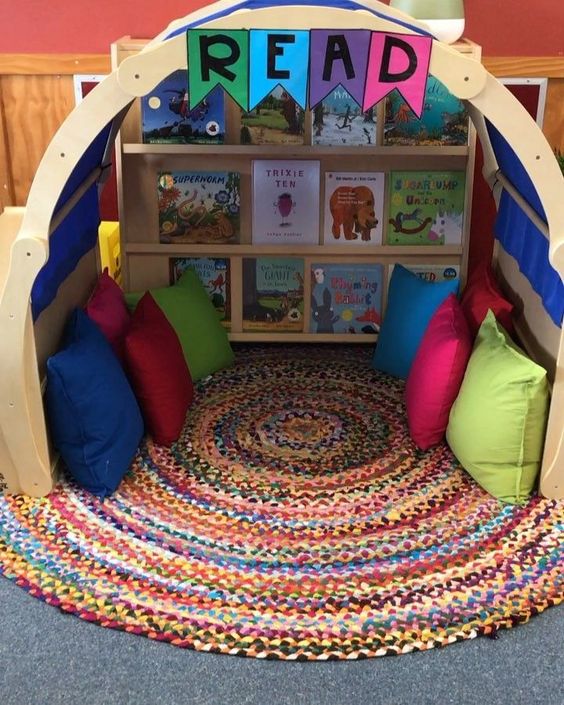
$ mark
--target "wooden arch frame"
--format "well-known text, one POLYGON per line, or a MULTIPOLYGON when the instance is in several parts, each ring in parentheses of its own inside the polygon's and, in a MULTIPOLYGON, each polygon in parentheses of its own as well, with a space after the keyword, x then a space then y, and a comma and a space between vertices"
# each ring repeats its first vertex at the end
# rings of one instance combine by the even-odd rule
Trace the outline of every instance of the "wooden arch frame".
MULTIPOLYGON (((104 177, 104 163, 87 177, 64 208, 55 215, 54 210, 68 179, 88 147, 107 124, 114 122, 113 136, 134 98, 147 94, 167 75, 186 66, 185 40, 182 34, 165 39, 187 25, 224 29, 284 27, 288 29, 356 28, 417 34, 418 22, 377 1, 359 0, 357 10, 302 5, 265 7, 251 10, 241 9, 241 3, 224 0, 172 23, 139 54, 126 60, 83 100, 60 127, 46 151, 33 182, 26 209, 8 209, 0 220, 0 405, 0 479, 7 490, 41 497, 53 488, 53 458, 48 442, 38 361, 37 327, 32 322, 30 303, 31 289, 38 273, 49 257, 49 236, 90 185, 104 177)), ((551 264, 564 279, 564 182, 549 145, 531 117, 509 91, 474 60, 435 40, 429 70, 455 95, 467 102, 485 150, 484 176, 492 188, 499 180, 498 169, 485 128, 486 117, 508 141, 533 181, 547 217, 546 226, 540 223, 548 238, 551 264)), ((520 295, 525 300, 524 313, 540 347, 546 351, 554 366, 553 391, 541 475, 541 492, 548 497, 564 498, 564 337, 561 329, 551 331, 552 343, 543 345, 548 324, 538 327, 532 318, 547 318, 532 289, 520 281, 520 295)))

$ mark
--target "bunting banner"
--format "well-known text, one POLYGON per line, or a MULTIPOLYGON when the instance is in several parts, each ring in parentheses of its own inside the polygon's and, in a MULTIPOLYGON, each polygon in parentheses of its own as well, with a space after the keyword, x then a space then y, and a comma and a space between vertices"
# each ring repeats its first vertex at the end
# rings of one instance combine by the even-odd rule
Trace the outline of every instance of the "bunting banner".
POLYGON ((187 29, 189 80, 189 105, 192 110, 218 84, 246 111, 253 108, 279 85, 303 108, 314 107, 340 84, 365 112, 396 88, 418 118, 422 114, 433 39, 426 36, 364 30, 222 30, 187 29))
POLYGON ((363 106, 363 110, 367 110, 382 99, 394 89, 398 90, 414 113, 419 119, 422 113, 433 38, 413 35, 373 32, 369 52, 368 67, 363 106))
POLYGON ((268 30, 250 30, 250 55, 253 63, 251 71, 252 79, 249 86, 249 106, 251 110, 264 98, 268 95, 279 85, 305 110, 307 101, 308 62, 303 59, 308 56, 309 46, 309 31, 292 31, 282 30, 275 32, 268 30))
POLYGON ((188 63, 189 69, 189 109, 192 110, 219 84, 244 110, 248 110, 249 95, 248 86, 249 71, 248 62, 249 58, 248 43, 248 30, 195 30, 187 30, 188 63))
POLYGON ((363 102, 366 77, 368 55, 370 46, 371 32, 367 30, 350 30, 346 31, 324 30, 311 30, 309 103, 313 107, 323 100, 331 91, 341 85, 360 106, 363 102))

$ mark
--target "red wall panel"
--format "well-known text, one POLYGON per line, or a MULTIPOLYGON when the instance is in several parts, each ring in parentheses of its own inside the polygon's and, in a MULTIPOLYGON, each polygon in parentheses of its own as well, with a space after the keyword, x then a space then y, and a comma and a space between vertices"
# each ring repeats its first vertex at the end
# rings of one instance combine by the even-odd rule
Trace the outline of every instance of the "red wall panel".
MULTIPOLYGON (((164 29, 169 22, 210 3, 205 0, 101 0, 25 0, 21 3, 2 0, 0 4, 0 53, 106 53, 111 42, 123 35, 138 37, 152 37, 164 29)), ((486 56, 564 55, 564 1, 556 0, 465 0, 467 22, 465 35, 482 46, 486 56)))

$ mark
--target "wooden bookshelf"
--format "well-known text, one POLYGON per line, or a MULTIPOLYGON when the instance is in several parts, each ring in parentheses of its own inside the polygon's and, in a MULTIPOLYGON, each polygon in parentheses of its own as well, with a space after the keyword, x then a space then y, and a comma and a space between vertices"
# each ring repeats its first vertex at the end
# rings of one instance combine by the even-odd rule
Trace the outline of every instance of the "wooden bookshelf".
MULTIPOLYGON (((311 112, 306 110, 304 145, 244 145, 238 143, 241 125, 239 108, 226 96, 225 144, 219 145, 175 144, 147 144, 142 141, 140 100, 136 100, 123 123, 117 143, 117 160, 123 280, 127 292, 170 285, 170 258, 215 257, 228 259, 230 263, 231 291, 231 312, 230 339, 235 342, 255 341, 272 342, 374 342, 377 336, 369 334, 310 333, 311 266, 315 263, 338 264, 381 264, 383 273, 382 288, 382 313, 385 307, 388 281, 394 264, 456 267, 464 280, 467 260, 475 148, 475 131, 470 121, 468 145, 462 146, 397 146, 384 144, 384 100, 376 107, 377 137, 375 144, 363 146, 312 145, 311 112), (466 176, 466 187, 462 243, 458 245, 422 246, 322 244, 325 172, 384 172, 386 176, 383 222, 384 234, 388 220, 389 172, 410 171, 464 171, 466 176), (157 202, 157 176, 162 171, 234 171, 240 173, 240 236, 236 244, 210 244, 160 243, 159 238, 159 218, 157 202), (320 198, 320 227, 318 245, 265 245, 252 243, 251 213, 252 195, 251 173, 253 159, 319 160, 321 169, 320 198), (243 257, 287 257, 304 259, 304 301, 303 332, 243 331, 242 310, 243 278, 243 257)), ((143 48, 144 42, 126 38, 112 46, 113 68, 143 48)), ((455 46, 464 54, 480 59, 480 48, 471 42, 463 41, 455 46)))

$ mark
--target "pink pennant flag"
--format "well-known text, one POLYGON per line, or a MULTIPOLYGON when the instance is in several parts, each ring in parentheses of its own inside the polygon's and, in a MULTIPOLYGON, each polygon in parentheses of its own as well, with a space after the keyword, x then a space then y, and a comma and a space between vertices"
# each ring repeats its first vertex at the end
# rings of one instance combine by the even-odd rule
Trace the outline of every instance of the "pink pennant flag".
POLYGON ((413 111, 420 119, 424 106, 424 99, 433 38, 415 35, 373 32, 370 47, 367 76, 363 105, 363 111, 370 109, 373 105, 381 100, 396 87, 413 111))

